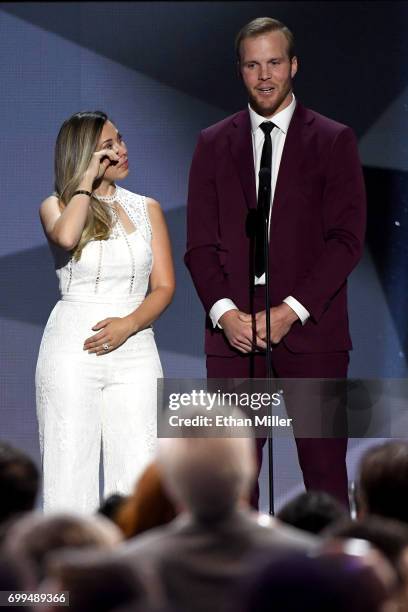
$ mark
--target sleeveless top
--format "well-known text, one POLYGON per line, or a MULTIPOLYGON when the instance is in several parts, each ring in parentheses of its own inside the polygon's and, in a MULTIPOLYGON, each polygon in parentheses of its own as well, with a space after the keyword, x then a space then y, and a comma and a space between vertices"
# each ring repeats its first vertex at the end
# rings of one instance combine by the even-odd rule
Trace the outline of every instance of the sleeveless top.
POLYGON ((78 262, 72 257, 67 258, 65 251, 65 261, 57 260, 62 257, 54 252, 56 259, 56 273, 59 280, 60 293, 63 300, 101 302, 106 300, 142 302, 147 292, 153 260, 151 245, 152 231, 147 209, 146 198, 118 186, 112 196, 103 198, 109 205, 118 202, 136 229, 128 234, 112 208, 114 223, 111 234, 107 240, 91 240, 84 248, 78 262))

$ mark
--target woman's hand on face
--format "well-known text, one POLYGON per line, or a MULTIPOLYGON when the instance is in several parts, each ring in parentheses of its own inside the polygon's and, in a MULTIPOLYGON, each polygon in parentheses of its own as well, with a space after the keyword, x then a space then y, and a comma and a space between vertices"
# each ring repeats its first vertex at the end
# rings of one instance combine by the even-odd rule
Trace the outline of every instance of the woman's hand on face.
POLYGON ((119 156, 116 152, 111 149, 106 148, 99 151, 95 151, 92 156, 89 166, 85 173, 92 181, 92 182, 99 179, 103 177, 104 173, 111 163, 117 163, 119 160, 119 156))
POLYGON ((92 327, 93 330, 100 330, 98 333, 90 337, 85 340, 83 350, 87 350, 90 353, 96 353, 97 356, 103 355, 108 353, 122 345, 134 331, 129 320, 127 318, 113 317, 101 321, 92 327))

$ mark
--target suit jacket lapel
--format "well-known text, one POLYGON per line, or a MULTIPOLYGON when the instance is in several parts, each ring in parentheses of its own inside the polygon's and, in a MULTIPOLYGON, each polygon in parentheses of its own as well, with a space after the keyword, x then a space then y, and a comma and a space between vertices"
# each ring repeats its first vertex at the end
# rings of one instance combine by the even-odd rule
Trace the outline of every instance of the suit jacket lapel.
MULTIPOLYGON (((313 116, 298 102, 288 129, 280 165, 274 196, 272 215, 273 220, 283 203, 288 189, 297 175, 297 171, 301 161, 303 148, 302 143, 307 136, 304 131, 308 124, 313 121, 313 116)), ((235 164, 248 207, 256 208, 257 204, 251 129, 249 113, 246 109, 237 114, 233 119, 229 136, 231 153, 235 164)))
POLYGON ((273 223, 281 208, 284 203, 286 195, 290 186, 296 183, 304 149, 303 144, 307 138, 305 131, 307 124, 313 121, 313 116, 298 101, 293 116, 288 129, 283 150, 275 189, 271 222, 273 223))
POLYGON ((249 208, 256 208, 257 204, 256 199, 256 189, 251 130, 249 114, 247 110, 239 113, 233 118, 230 134, 230 148, 245 197, 247 204, 249 208))

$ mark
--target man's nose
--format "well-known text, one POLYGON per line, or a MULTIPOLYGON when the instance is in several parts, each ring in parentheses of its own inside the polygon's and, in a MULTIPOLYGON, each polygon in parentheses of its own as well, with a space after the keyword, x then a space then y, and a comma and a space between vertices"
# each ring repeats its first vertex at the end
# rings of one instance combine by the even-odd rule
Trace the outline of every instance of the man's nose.
POLYGON ((270 71, 268 66, 261 66, 260 69, 259 75, 259 79, 263 81, 268 79, 272 77, 271 76, 270 71))

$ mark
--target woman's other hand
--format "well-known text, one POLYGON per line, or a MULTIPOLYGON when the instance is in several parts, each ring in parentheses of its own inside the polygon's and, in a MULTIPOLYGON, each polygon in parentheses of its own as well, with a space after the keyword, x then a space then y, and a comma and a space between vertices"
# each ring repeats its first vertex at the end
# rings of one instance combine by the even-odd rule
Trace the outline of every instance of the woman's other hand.
POLYGON ((98 356, 106 354, 119 347, 136 331, 128 317, 115 317, 102 320, 92 327, 93 331, 100 330, 98 333, 90 337, 85 340, 83 350, 87 350, 90 354, 94 353, 98 356))

